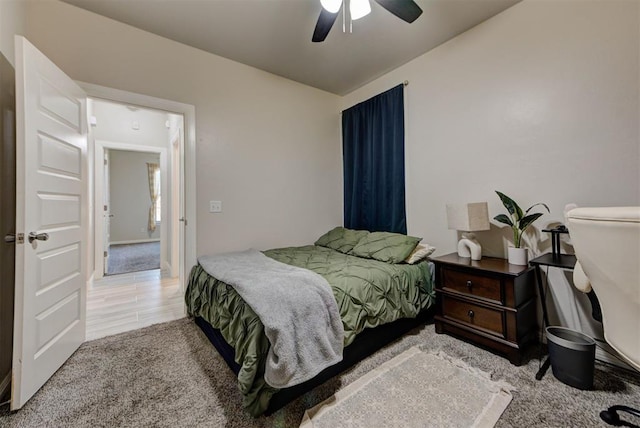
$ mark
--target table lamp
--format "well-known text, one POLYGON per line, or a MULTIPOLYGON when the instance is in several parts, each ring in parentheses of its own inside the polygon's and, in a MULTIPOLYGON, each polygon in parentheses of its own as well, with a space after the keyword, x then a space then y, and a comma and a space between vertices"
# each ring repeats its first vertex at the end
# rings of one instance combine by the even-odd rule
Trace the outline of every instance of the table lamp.
POLYGON ((458 255, 461 257, 469 257, 473 260, 481 260, 482 254, 482 249, 480 243, 476 240, 475 235, 470 232, 490 230, 490 225, 488 211, 488 205, 485 201, 476 203, 458 204, 446 204, 447 213, 448 229, 456 230, 464 232, 458 244, 458 255))

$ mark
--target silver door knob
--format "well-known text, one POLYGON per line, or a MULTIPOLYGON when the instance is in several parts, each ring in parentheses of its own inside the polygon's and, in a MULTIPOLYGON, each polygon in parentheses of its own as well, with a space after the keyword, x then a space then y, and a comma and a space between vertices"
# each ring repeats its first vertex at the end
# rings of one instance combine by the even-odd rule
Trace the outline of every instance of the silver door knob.
POLYGON ((46 241, 49 239, 49 235, 46 233, 40 233, 38 234, 34 232, 30 232, 28 238, 29 242, 31 243, 35 240, 46 241))
POLYGON ((16 236, 14 233, 10 233, 10 234, 5 235, 4 240, 5 243, 14 243, 16 240, 16 236))

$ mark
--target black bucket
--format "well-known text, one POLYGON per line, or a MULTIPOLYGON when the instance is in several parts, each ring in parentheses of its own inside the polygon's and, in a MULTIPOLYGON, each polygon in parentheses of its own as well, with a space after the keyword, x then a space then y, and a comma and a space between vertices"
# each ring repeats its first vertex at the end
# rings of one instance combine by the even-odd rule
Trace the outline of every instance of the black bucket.
POLYGON ((594 339, 582 333, 563 327, 551 326, 546 328, 547 341, 552 370, 555 377, 562 382, 573 387, 584 390, 588 390, 593 388, 596 343, 594 339))

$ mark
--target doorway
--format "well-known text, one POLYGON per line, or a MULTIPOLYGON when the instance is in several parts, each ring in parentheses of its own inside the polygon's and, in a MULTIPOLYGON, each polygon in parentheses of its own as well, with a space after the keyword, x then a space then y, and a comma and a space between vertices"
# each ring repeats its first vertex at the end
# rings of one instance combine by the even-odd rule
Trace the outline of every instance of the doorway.
MULTIPOLYGON (((95 305, 86 298, 94 284, 95 262, 95 198, 94 141, 87 106, 91 97, 111 100, 129 105, 152 108, 181 115, 184 121, 183 143, 180 153, 180 213, 173 218, 182 220, 179 232, 179 263, 172 268, 179 273, 170 281, 175 281, 176 290, 169 291, 181 300, 186 267, 195 264, 195 228, 195 205, 195 107, 190 105, 74 81, 23 37, 15 35, 16 85, 16 181, 15 228, 16 232, 13 347, 11 373, 11 410, 20 409, 85 340, 93 338, 86 334, 88 309, 95 305)), ((155 289, 156 294, 144 302, 164 297, 165 291, 155 289)), ((174 317, 184 316, 185 305, 181 304, 174 317)), ((148 323, 161 322, 148 317, 144 317, 148 323)), ((140 283, 134 286, 140 290, 145 287, 140 283)))
POLYGON ((180 233, 184 199, 183 190, 184 119, 183 115, 99 99, 89 99, 92 118, 91 137, 94 141, 94 237, 94 280, 100 280, 103 276, 148 270, 150 265, 155 269, 161 269, 163 277, 179 277, 180 271, 182 246, 180 233), (158 250, 160 255, 160 262, 149 258, 158 250), (137 262, 132 256, 136 251, 143 254, 137 262))
MULTIPOLYGON (((170 276, 180 278, 180 288, 184 289, 186 272, 185 267, 196 265, 196 233, 195 229, 196 217, 196 145, 195 106, 150 96, 78 81, 78 85, 84 90, 90 99, 97 100, 109 101, 135 107, 173 113, 173 118, 182 118, 182 128, 170 123, 175 129, 171 136, 171 149, 174 154, 173 159, 183 167, 175 169, 174 181, 179 185, 172 190, 176 196, 175 200, 179 202, 179 210, 172 219, 176 228, 172 231, 180 250, 179 254, 173 254, 180 259, 170 265, 175 269, 170 276), (173 143, 177 141, 181 141, 180 146, 173 143)), ((102 250, 94 244, 91 249, 89 258, 90 270, 96 276, 93 254, 102 250)), ((102 214, 92 197, 91 209, 94 217, 102 214)), ((94 159, 94 146, 89 144, 89 159, 94 159)), ((95 164, 90 162, 90 180, 95 173, 95 164)), ((90 187, 97 191, 92 181, 90 187)), ((89 279, 88 283, 97 278, 94 276, 89 279)), ((89 131, 94 130, 93 125, 89 131)))
MULTIPOLYGON (((161 236, 162 210, 162 195, 167 191, 161 187, 163 175, 160 166, 160 152, 130 151, 106 148, 104 152, 103 197, 104 212, 103 217, 104 254, 103 275, 114 275, 161 269, 161 243, 168 238, 161 236)), ((165 217, 163 221, 171 221, 165 217)))
POLYGON ((184 241, 180 233, 184 199, 183 191, 184 159, 184 117, 180 114, 97 98, 89 98, 91 124, 90 140, 94 142, 93 164, 94 212, 94 280, 88 288, 87 303, 87 340, 93 339, 183 317, 184 311, 180 273, 184 271, 181 245, 184 241))

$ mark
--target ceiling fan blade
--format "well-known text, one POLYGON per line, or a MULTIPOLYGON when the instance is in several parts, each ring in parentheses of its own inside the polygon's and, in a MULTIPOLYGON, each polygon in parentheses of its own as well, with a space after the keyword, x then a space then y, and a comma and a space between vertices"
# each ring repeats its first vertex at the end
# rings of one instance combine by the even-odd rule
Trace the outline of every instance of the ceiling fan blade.
POLYGON ((374 0, 388 11, 406 22, 411 23, 415 21, 423 12, 421 8, 412 0, 374 0))
POLYGON ((337 18, 339 11, 335 13, 328 12, 323 7, 322 9, 316 25, 312 38, 312 42, 320 42, 324 41, 332 27, 337 18))

